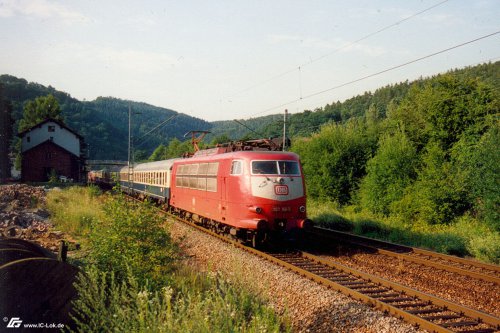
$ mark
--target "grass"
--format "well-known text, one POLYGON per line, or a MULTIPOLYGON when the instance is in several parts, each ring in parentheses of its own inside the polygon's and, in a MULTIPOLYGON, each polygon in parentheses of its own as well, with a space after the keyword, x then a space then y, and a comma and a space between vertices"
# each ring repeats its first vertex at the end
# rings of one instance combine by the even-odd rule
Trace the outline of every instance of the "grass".
POLYGON ((51 220, 59 230, 64 231, 80 241, 86 242, 85 236, 89 234, 92 222, 97 220, 103 217, 101 208, 103 201, 100 191, 97 187, 85 187, 73 186, 63 189, 53 189, 48 193, 46 202, 47 208, 51 213, 51 220))
POLYGON ((310 199, 308 204, 309 216, 318 226, 343 231, 352 232, 356 234, 410 246, 424 248, 447 254, 462 256, 470 256, 482 261, 500 264, 500 234, 494 231, 470 216, 464 216, 449 225, 431 225, 423 223, 408 224, 396 218, 386 218, 367 213, 353 206, 340 208, 335 203, 316 202, 310 199))

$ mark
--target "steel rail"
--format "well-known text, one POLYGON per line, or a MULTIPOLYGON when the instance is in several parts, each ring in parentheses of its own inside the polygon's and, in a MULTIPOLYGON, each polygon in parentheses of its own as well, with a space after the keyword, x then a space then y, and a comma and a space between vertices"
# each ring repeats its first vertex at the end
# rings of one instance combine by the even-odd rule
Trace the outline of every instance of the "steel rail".
POLYGON ((334 238, 343 242, 347 242, 358 246, 375 250, 379 253, 427 266, 428 266, 493 283, 500 284, 500 266, 474 261, 417 248, 400 245, 344 232, 323 228, 315 227, 309 233, 317 237, 327 237, 334 238), (487 271, 491 274, 463 268, 463 266, 467 266, 473 269, 487 271), (448 263, 433 261, 433 259, 445 261, 448 263), (456 264, 462 265, 462 267, 453 266, 456 264), (422 258, 422 256, 427 257, 431 259, 422 258))
MULTIPOLYGON (((301 253, 304 257, 323 265, 332 267, 353 275, 362 279, 367 280, 377 285, 383 286, 410 296, 415 297, 424 302, 430 302, 435 305, 459 314, 463 314, 468 317, 485 323, 494 327, 500 330, 500 318, 498 318, 480 311, 474 310, 469 308, 443 299, 405 286, 391 281, 374 276, 338 263, 322 259, 309 253, 301 253)), ((406 316, 405 312, 396 311, 400 314, 406 316)), ((380 305, 385 307, 384 303, 380 305)))

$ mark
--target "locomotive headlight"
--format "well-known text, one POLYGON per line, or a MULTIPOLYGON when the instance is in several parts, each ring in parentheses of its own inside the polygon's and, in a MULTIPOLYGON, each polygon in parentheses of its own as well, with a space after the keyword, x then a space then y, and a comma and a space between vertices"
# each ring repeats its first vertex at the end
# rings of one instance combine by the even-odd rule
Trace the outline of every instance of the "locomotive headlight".
POLYGON ((277 182, 280 184, 284 184, 285 183, 285 179, 281 177, 277 179, 277 182))
POLYGON ((263 213, 263 209, 261 207, 249 206, 248 209, 252 212, 254 212, 258 214, 262 214, 263 213))
POLYGON ((299 212, 304 213, 306 211, 306 207, 304 206, 300 206, 299 208, 299 212))

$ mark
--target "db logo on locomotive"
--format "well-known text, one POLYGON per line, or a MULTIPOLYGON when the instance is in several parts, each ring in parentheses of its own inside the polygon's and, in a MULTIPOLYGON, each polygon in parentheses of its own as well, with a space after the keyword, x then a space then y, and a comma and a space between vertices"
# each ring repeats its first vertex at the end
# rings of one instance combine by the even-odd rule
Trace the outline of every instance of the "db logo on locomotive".
POLYGON ((288 186, 286 185, 276 185, 274 188, 276 196, 277 195, 288 195, 289 191, 288 186))

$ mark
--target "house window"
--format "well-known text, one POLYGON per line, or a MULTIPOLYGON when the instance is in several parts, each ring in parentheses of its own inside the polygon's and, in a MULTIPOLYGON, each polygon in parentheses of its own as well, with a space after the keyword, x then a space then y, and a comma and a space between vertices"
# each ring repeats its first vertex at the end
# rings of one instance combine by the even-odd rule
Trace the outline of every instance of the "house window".
POLYGON ((49 124, 48 128, 48 132, 55 132, 55 126, 50 126, 49 124))
POLYGON ((27 142, 30 143, 31 139, 30 141, 30 136, 27 136, 27 142))

